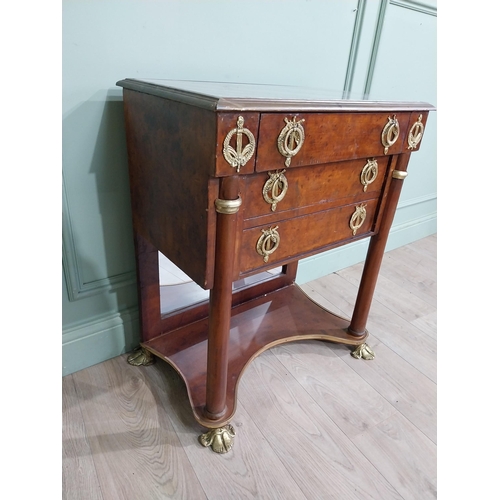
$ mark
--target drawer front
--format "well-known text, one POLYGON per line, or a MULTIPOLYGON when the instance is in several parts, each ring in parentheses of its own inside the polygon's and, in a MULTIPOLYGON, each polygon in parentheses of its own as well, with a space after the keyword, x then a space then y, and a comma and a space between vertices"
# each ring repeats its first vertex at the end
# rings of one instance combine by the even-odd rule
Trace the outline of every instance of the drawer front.
POLYGON ((365 202, 348 205, 304 216, 276 222, 275 224, 255 227, 243 231, 239 257, 239 268, 241 274, 263 267, 272 267, 295 258, 301 258, 307 255, 322 251, 340 242, 348 242, 363 236, 373 231, 378 204, 378 199, 372 199, 365 202), (362 210, 358 210, 363 206, 366 211, 366 215, 363 222, 362 210))
POLYGON ((259 113, 239 112, 241 113, 221 113, 217 115, 217 138, 215 162, 215 176, 220 177, 240 174, 254 173, 258 135, 259 113))
POLYGON ((413 112, 410 117, 408 129, 407 138, 405 146, 408 152, 414 152, 419 150, 427 122, 428 114, 427 112, 413 112))
POLYGON ((284 169, 248 176, 245 180, 243 193, 244 203, 244 218, 247 219, 315 205, 319 205, 316 210, 324 210, 333 206, 338 206, 353 202, 367 200, 378 196, 383 186, 389 161, 389 156, 375 158, 354 160, 350 161, 311 166, 302 168, 284 169))
POLYGON ((293 114, 271 113, 263 113, 260 120, 258 145, 256 163, 256 171, 266 171, 294 167, 361 158, 397 154, 406 149, 406 138, 410 116, 409 112, 393 113, 303 113, 293 114))

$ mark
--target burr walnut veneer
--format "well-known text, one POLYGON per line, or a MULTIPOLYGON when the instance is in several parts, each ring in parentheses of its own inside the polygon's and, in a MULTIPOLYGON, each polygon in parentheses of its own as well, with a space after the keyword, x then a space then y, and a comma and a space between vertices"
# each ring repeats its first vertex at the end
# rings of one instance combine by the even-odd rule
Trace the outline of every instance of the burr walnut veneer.
MULTIPOLYGON (((368 314, 382 257, 411 153, 419 149, 430 106, 425 103, 356 100, 333 96, 331 92, 290 87, 199 82, 125 79, 117 83, 123 90, 141 314, 141 355, 147 362, 153 355, 170 363, 185 381, 195 419, 207 428, 216 429, 226 426, 236 410, 237 383, 248 363, 265 349, 284 342, 303 339, 318 339, 344 343, 355 348, 366 344, 368 314), (333 315, 313 302, 294 284, 298 260, 366 237, 371 239, 354 312, 350 320, 333 315), (162 312, 158 267, 158 252, 162 253, 201 287, 210 290, 209 300, 174 311, 162 312), (281 267, 281 272, 272 274, 264 272, 281 267)), ((222 449, 229 438, 218 438, 222 449)))

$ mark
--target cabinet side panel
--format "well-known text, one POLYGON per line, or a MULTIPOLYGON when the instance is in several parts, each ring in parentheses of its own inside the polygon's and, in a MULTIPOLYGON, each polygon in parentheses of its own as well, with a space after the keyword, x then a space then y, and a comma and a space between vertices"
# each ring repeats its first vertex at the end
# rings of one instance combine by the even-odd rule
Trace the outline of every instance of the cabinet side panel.
POLYGON ((216 115, 211 111, 134 91, 124 90, 124 102, 134 230, 144 237, 203 288, 210 288, 213 263, 213 240, 209 227, 212 223, 209 213, 209 172, 214 170, 216 135, 216 115))

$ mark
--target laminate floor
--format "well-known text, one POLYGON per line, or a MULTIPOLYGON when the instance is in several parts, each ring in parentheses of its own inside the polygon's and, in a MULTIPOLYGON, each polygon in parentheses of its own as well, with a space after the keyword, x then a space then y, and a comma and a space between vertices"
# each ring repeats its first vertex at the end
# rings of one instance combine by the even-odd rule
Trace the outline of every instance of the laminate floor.
MULTIPOLYGON (((437 236, 433 235, 387 253, 384 258, 368 324, 369 343, 377 355, 373 361, 355 360, 346 346, 318 341, 306 341, 277 346, 258 356, 244 373, 239 386, 237 412, 232 423, 236 431, 235 448, 225 455, 219 455, 201 446, 196 439, 203 430, 192 416, 183 382, 170 366, 162 362, 139 368, 128 365, 124 355, 63 378, 63 500, 74 500, 231 499, 389 499, 423 500, 436 497, 436 250, 437 236)), ((356 265, 301 286, 314 300, 333 312, 345 316, 351 316, 362 265, 356 265)))

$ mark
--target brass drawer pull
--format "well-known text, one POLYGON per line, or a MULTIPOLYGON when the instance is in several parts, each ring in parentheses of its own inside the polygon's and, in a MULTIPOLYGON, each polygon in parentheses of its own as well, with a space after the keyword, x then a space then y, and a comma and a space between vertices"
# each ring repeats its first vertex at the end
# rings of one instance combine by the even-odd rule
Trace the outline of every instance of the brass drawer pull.
POLYGON ((296 121, 296 117, 295 115, 292 122, 286 118, 284 120, 286 124, 281 131, 277 140, 277 144, 280 154, 286 158, 285 163, 286 167, 290 166, 292 157, 296 155, 300 151, 305 139, 305 132, 302 124, 305 120, 296 121))
POLYGON ((384 127, 383 132, 382 130, 381 140, 384 147, 384 154, 388 154, 388 148, 395 144, 399 136, 400 131, 399 124, 395 114, 392 118, 388 116, 388 123, 384 127))
POLYGON ((237 127, 233 129, 227 134, 223 144, 223 155, 227 162, 234 168, 236 168, 238 173, 240 172, 240 168, 245 165, 252 156, 255 150, 255 143, 256 145, 255 137, 249 129, 243 127, 244 123, 244 118, 240 115, 237 120, 237 127), (229 144, 234 134, 236 134, 236 150, 229 144), (249 142, 244 148, 242 145, 242 135, 246 135, 249 142))
POLYGON ((353 236, 355 236, 357 231, 363 224, 365 220, 367 215, 366 208, 366 204, 360 204, 362 205, 356 206, 355 210, 350 219, 349 225, 353 233, 353 236))
POLYGON ((408 138, 408 149, 412 150, 419 144, 422 138, 424 130, 424 126, 422 123, 422 115, 421 113, 417 121, 415 122, 410 130, 408 138))
POLYGON ((363 186, 363 191, 366 192, 368 185, 374 182, 377 177, 378 173, 378 164, 376 159, 371 160, 367 160, 367 162, 363 168, 360 175, 360 181, 363 186))
POLYGON ((278 226, 266 230, 262 229, 262 234, 257 242, 256 249, 259 255, 263 256, 264 263, 267 263, 269 259, 269 255, 275 252, 279 245, 280 241, 280 236, 277 230, 278 226))
POLYGON ((274 173, 268 172, 269 178, 264 185, 262 192, 265 201, 271 205, 271 210, 275 212, 278 203, 283 200, 285 196, 288 189, 288 183, 287 179, 285 175, 285 170, 274 173))

